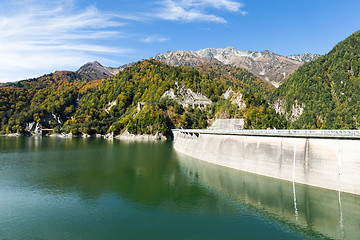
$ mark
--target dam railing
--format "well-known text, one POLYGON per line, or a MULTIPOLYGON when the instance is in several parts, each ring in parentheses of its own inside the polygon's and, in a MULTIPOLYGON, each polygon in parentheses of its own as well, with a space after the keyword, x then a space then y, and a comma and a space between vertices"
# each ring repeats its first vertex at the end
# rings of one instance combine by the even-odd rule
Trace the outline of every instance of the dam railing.
POLYGON ((173 129, 173 131, 179 131, 182 133, 191 133, 204 134, 227 135, 237 135, 260 136, 264 136, 264 137, 268 136, 289 137, 298 137, 305 138, 303 137, 320 138, 328 138, 351 139, 360 139, 360 130, 299 130, 295 129, 281 130, 237 130, 205 129, 173 129))

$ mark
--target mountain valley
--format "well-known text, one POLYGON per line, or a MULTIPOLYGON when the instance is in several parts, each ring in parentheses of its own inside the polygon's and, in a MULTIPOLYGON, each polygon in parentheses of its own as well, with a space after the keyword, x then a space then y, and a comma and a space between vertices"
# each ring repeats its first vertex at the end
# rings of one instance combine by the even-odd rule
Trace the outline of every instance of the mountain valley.
POLYGON ((360 46, 360 32, 356 32, 335 46, 328 54, 321 56, 309 53, 284 57, 268 51, 259 52, 241 51, 231 47, 220 49, 205 49, 194 52, 188 51, 165 52, 150 59, 128 64, 118 68, 106 67, 97 62, 87 63, 76 72, 60 71, 37 78, 11 83, 1 84, 0 89, 0 109, 1 133, 35 133, 34 126, 38 129, 49 129, 55 133, 70 133, 74 135, 117 134, 125 133, 159 135, 171 138, 171 128, 206 128, 217 119, 244 118, 244 129, 284 129, 288 128, 305 129, 360 129, 360 123, 360 46))

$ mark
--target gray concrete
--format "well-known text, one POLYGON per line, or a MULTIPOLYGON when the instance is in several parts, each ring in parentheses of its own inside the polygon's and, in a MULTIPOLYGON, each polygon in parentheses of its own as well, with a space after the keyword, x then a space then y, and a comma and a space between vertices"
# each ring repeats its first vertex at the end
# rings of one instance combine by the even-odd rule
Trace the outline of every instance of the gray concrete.
POLYGON ((176 150, 192 157, 220 165, 244 171, 284 180, 360 195, 360 140, 358 132, 323 132, 321 135, 320 132, 299 132, 289 133, 278 131, 259 132, 241 131, 237 132, 200 130, 180 130, 174 132, 175 141, 173 146, 176 150))
POLYGON ((223 196, 227 199, 231 199, 244 205, 261 212, 261 215, 276 219, 289 225, 294 229, 301 229, 300 231, 314 237, 334 239, 358 239, 360 235, 360 196, 322 189, 275 179, 219 166, 203 161, 188 157, 183 154, 179 153, 177 158, 182 171, 192 182, 211 192, 211 194, 223 196))
POLYGON ((222 129, 222 130, 226 129, 231 130, 241 130, 243 129, 245 124, 245 120, 243 119, 216 119, 212 125, 212 126, 207 129, 212 130, 217 130, 222 129))

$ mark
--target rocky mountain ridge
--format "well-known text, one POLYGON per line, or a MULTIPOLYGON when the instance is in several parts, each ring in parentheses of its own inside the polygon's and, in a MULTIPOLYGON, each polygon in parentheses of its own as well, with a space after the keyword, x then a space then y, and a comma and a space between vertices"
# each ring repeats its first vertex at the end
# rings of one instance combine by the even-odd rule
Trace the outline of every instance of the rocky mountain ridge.
POLYGON ((175 52, 173 51, 169 51, 165 53, 161 54, 157 54, 153 59, 160 61, 172 66, 186 66, 195 67, 197 66, 208 62, 213 63, 217 63, 221 64, 222 62, 214 58, 199 55, 197 52, 191 51, 186 51, 180 50, 175 52))
MULTIPOLYGON (((228 47, 226 48, 218 48, 220 49, 210 48, 203 49, 196 51, 186 51, 182 50, 176 51, 170 51, 159 54, 151 58, 165 63, 172 66, 185 66, 196 67, 205 64, 222 64, 244 68, 263 80, 277 87, 282 84, 285 79, 298 68, 306 62, 312 61, 318 58, 321 55, 308 53, 302 54, 296 54, 285 57, 269 51, 267 50, 261 52, 240 50, 233 47, 228 47)), ((135 63, 126 64, 117 68, 108 67, 101 65, 98 61, 87 63, 81 67, 75 72, 78 74, 84 79, 90 81, 100 79, 108 78, 112 77, 124 69, 133 66, 135 63)))
POLYGON ((220 63, 244 68, 251 72, 263 80, 271 83, 277 87, 292 73, 304 63, 313 60, 321 55, 308 53, 304 54, 294 55, 287 57, 282 56, 267 50, 260 52, 239 50, 233 47, 228 47, 219 49, 209 48, 196 51, 170 51, 162 54, 158 54, 153 58, 173 66, 197 66, 206 62, 220 63))
POLYGON ((316 54, 308 53, 308 52, 304 54, 296 54, 287 56, 287 58, 289 58, 297 61, 306 63, 307 62, 313 61, 320 57, 321 56, 320 54, 316 54))
POLYGON ((102 65, 99 62, 96 61, 87 63, 79 68, 76 72, 78 74, 84 79, 90 81, 95 80, 104 79, 112 77, 118 73, 119 73, 121 69, 119 68, 106 67, 102 65))

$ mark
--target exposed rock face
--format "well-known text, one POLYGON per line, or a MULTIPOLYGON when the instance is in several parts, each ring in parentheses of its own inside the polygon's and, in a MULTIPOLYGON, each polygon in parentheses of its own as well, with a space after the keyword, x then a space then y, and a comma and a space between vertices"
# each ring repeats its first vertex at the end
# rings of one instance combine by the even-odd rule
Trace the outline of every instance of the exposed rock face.
POLYGON ((243 67, 262 79, 271 83, 277 87, 293 72, 303 64, 298 61, 287 58, 276 54, 266 50, 262 52, 242 51, 236 49, 232 47, 228 47, 223 49, 205 49, 197 51, 200 56, 206 56, 214 58, 222 62, 222 63, 232 65, 232 66, 243 67))
MULTIPOLYGON (((231 47, 219 49, 209 48, 196 51, 170 51, 161 54, 157 54, 153 59, 164 62, 166 64, 174 66, 186 66, 195 67, 206 63, 227 64, 233 66, 245 68, 263 80, 271 83, 277 87, 293 72, 304 63, 314 60, 320 56, 319 54, 313 54, 309 53, 293 55, 286 57, 279 55, 269 51, 257 52, 237 50, 236 48, 231 47)), ((106 67, 95 61, 84 65, 76 72, 84 79, 89 81, 108 78, 112 77, 124 69, 133 66, 135 63, 126 64, 118 68, 106 67)))
POLYGON ((61 124, 60 117, 59 117, 54 114, 48 114, 43 117, 40 122, 38 122, 32 121, 34 122, 24 122, 22 125, 25 131, 34 135, 41 135, 43 130, 44 129, 48 130, 52 130, 52 126, 55 124, 59 125, 57 126, 61 126, 61 124))
POLYGON ((76 73, 78 73, 82 78, 87 80, 89 81, 103 79, 109 78, 115 75, 120 72, 120 68, 114 68, 102 66, 99 62, 95 61, 94 62, 88 63, 87 63, 81 67, 80 68, 76 73))
POLYGON ((114 69, 119 69, 119 71, 121 71, 125 69, 126 68, 128 68, 133 66, 138 62, 130 62, 132 63, 125 64, 119 67, 120 68, 116 68, 114 69))
POLYGON ((239 109, 241 109, 241 110, 246 108, 246 103, 244 102, 242 93, 238 92, 234 92, 231 87, 227 89, 227 90, 223 95, 224 98, 227 99, 231 98, 231 103, 234 104, 238 105, 239 109))
POLYGON ((106 109, 105 107, 105 112, 108 114, 110 114, 110 111, 112 107, 116 105, 116 101, 113 101, 108 103, 106 109))
POLYGON ((219 63, 221 62, 216 59, 207 57, 208 56, 202 56, 197 53, 198 52, 190 51, 181 51, 181 50, 175 52, 171 51, 161 54, 156 55, 153 59, 164 62, 166 64, 174 66, 186 66, 195 67, 199 65, 203 64, 207 62, 219 63))
POLYGON ((277 113, 282 115, 285 114, 285 101, 283 100, 278 99, 274 102, 273 106, 276 112, 277 113))
POLYGON ((171 89, 167 91, 163 94, 162 98, 167 98, 176 100, 176 101, 184 107, 190 107, 188 106, 195 107, 205 107, 212 104, 212 101, 205 96, 199 93, 194 93, 192 90, 185 86, 181 87, 183 88, 177 88, 176 90, 172 89, 171 89))
POLYGON ((306 105, 302 104, 301 105, 296 102, 295 105, 292 105, 291 114, 288 118, 291 122, 293 122, 299 118, 302 114, 305 106, 306 105))
POLYGON ((305 107, 305 105, 303 104, 298 104, 297 100, 296 102, 295 100, 295 104, 293 104, 290 111, 288 112, 286 112, 285 107, 285 100, 283 100, 277 99, 273 104, 273 106, 275 110, 278 114, 285 115, 288 121, 293 122, 297 120, 301 115, 302 114, 305 107))
POLYGON ((30 123, 25 123, 25 131, 31 132, 36 131, 34 130, 38 127, 38 123, 34 122, 28 122, 30 123))
POLYGON ((125 130, 123 134, 115 136, 116 139, 124 140, 129 141, 164 141, 168 139, 168 137, 163 135, 159 133, 157 133, 154 135, 142 134, 144 135, 135 135, 128 132, 128 130, 125 130))
POLYGON ((263 80, 271 83, 277 87, 292 73, 304 63, 304 61, 309 61, 317 56, 309 53, 301 55, 292 55, 292 58, 285 57, 266 50, 262 52, 242 51, 232 47, 229 47, 220 49, 209 48, 196 51, 186 51, 168 52, 156 55, 154 59, 158 60, 170 65, 176 66, 180 65, 187 66, 196 66, 208 62, 215 62, 244 68, 251 72, 263 80))
POLYGON ((320 54, 304 53, 306 54, 296 54, 287 56, 287 58, 289 58, 297 61, 304 62, 304 63, 309 62, 315 60, 321 56, 320 54))
POLYGON ((89 81, 102 79, 106 79, 114 76, 126 68, 131 67, 137 63, 135 62, 129 63, 121 66, 117 68, 108 67, 101 65, 99 62, 96 61, 87 63, 81 67, 75 72, 77 73, 84 79, 89 81))

